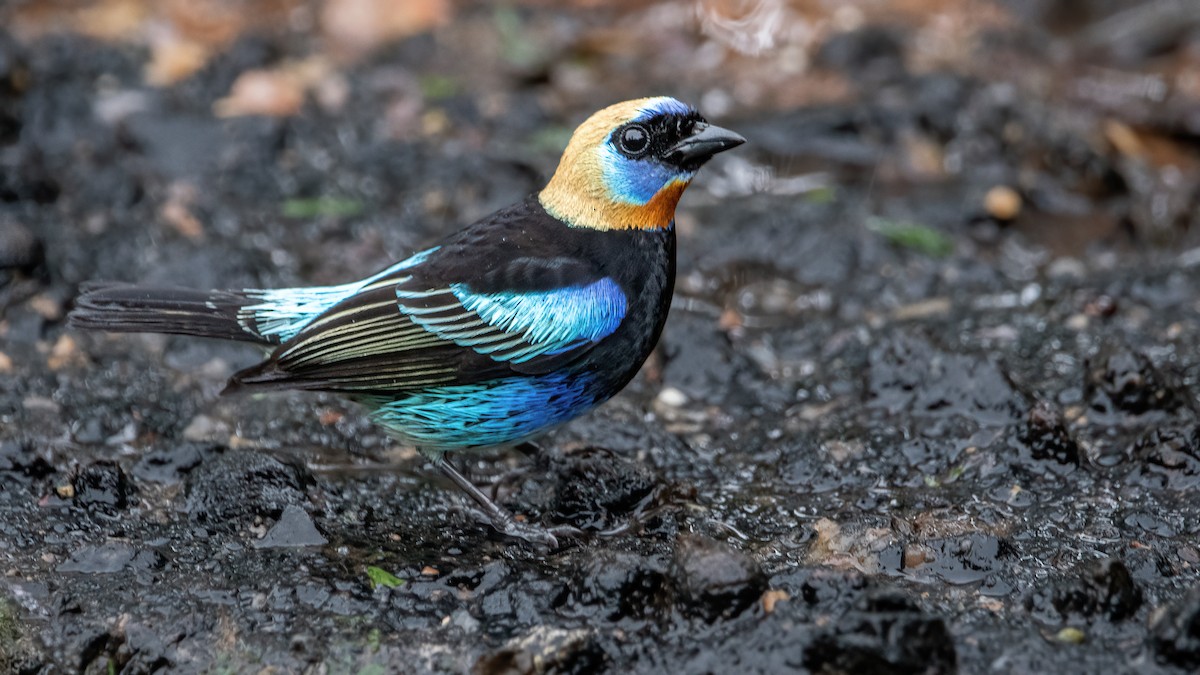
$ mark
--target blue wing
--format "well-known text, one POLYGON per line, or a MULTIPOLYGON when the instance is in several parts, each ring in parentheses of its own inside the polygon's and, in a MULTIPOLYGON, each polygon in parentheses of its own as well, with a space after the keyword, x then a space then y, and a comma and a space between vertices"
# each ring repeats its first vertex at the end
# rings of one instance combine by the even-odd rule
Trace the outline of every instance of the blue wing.
POLYGON ((465 384, 516 373, 545 373, 580 356, 617 329, 627 312, 627 295, 613 279, 582 268, 578 261, 515 260, 487 271, 488 283, 440 279, 436 269, 427 268, 424 257, 410 264, 402 264, 367 280, 315 316, 309 317, 266 363, 235 376, 235 383, 363 392, 395 392, 451 384, 465 384), (547 279, 571 281, 567 284, 550 288, 528 288, 530 279, 543 286, 547 279), (498 288, 496 280, 515 280, 508 289, 498 288), (483 285, 488 292, 473 290, 483 285))
POLYGON ((604 277, 587 284, 542 291, 475 293, 466 283, 454 283, 445 288, 417 291, 397 288, 400 312, 410 317, 413 322, 433 334, 496 360, 522 364, 542 356, 557 355, 594 344, 616 330, 626 313, 627 301, 624 292, 611 278, 604 277))

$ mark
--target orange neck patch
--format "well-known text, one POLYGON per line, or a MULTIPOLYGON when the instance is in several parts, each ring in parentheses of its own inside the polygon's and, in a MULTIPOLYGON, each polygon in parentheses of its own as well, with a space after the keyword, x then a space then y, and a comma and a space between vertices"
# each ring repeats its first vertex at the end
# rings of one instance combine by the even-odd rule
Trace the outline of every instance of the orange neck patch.
POLYGON ((545 210, 558 219, 574 227, 587 227, 600 230, 641 229, 659 229, 669 227, 674 219, 676 206, 690 181, 673 181, 662 188, 650 201, 643 205, 616 202, 604 195, 599 195, 589 192, 560 191, 552 189, 553 183, 539 194, 539 200, 545 210))

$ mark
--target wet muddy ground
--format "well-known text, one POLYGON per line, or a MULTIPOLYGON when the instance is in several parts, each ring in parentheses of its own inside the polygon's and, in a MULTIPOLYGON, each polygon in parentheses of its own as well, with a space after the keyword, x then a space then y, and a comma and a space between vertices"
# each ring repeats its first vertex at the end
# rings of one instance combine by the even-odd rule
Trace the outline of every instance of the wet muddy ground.
POLYGON ((989 9, 1012 20, 970 26, 971 48, 955 69, 930 56, 930 24, 890 17, 828 31, 788 89, 768 56, 712 58, 721 31, 686 10, 463 9, 452 21, 351 62, 310 89, 294 115, 217 117, 213 111, 242 73, 294 61, 315 48, 292 32, 249 31, 221 47, 196 73, 165 86, 145 84, 146 47, 74 34, 0 35, 0 670, 23 673, 276 672, 921 672, 1187 672, 1200 667, 1200 201, 1198 88, 1178 74, 1200 54, 1196 16, 1172 33, 1153 21, 1133 38, 1104 24, 1106 14, 1064 36, 1053 15, 1012 3, 989 9), (572 124, 612 100, 661 91, 696 102, 751 143, 711 164, 685 197, 679 217, 680 281, 662 345, 632 386, 607 406, 544 439, 536 457, 501 452, 459 459, 511 509, 537 522, 625 532, 542 551, 488 534, 456 492, 339 398, 308 393, 218 398, 226 376, 260 357, 252 348, 187 338, 74 333, 63 320, 79 283, 101 278, 214 288, 342 282, 383 266, 464 223, 541 187, 572 124), (698 53, 712 62, 705 74, 672 75, 698 53), (522 29, 537 37, 532 53, 511 36, 522 29))

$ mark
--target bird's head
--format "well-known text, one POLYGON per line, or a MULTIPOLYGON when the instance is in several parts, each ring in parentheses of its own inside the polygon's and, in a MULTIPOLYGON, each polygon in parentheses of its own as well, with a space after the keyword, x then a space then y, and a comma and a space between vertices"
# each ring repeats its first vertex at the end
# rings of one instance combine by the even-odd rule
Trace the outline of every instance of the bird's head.
POLYGON ((572 226, 599 229, 652 229, 669 227, 673 221, 676 204, 698 169, 714 155, 746 142, 740 135, 710 124, 693 108, 668 96, 627 101, 610 106, 594 114, 574 132, 553 177, 539 195, 540 203, 550 214, 572 226))

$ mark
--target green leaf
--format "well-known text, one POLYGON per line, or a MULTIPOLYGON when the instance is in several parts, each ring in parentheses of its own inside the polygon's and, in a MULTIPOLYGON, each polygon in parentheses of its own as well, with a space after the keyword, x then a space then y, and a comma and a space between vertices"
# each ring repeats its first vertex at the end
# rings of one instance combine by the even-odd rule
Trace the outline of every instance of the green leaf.
POLYGON ((373 589, 382 586, 389 588, 395 588, 405 583, 404 580, 400 579, 384 569, 374 566, 367 566, 367 573, 373 589))
POLYGON ((382 638, 382 634, 379 628, 372 628, 367 635, 367 646, 372 653, 377 653, 381 646, 382 638))
POLYGON ((822 205, 831 203, 835 201, 837 197, 837 193, 836 188, 829 186, 817 187, 803 194, 802 198, 807 202, 813 204, 822 205))
POLYGON ((914 250, 929 256, 939 258, 948 256, 953 252, 954 244, 952 239, 938 230, 920 224, 899 222, 881 218, 875 217, 869 219, 867 223, 868 229, 881 235, 891 243, 900 247, 914 250))
POLYGON ((966 465, 957 465, 950 469, 944 482, 947 483, 951 483, 955 482, 966 472, 966 465))
POLYGON ((1085 632, 1078 628, 1072 627, 1067 627, 1062 629, 1055 635, 1055 639, 1059 642, 1070 644, 1081 644, 1087 640, 1087 636, 1085 632))
POLYGON ((496 31, 500 39, 502 58, 510 65, 520 68, 528 68, 534 65, 543 58, 543 51, 538 41, 529 39, 529 31, 520 13, 511 7, 501 6, 496 8, 493 14, 493 19, 496 31))
POLYGON ((339 197, 319 197, 317 198, 307 198, 291 199, 284 202, 282 208, 282 213, 285 217, 301 219, 322 216, 347 217, 359 214, 364 208, 362 202, 356 199, 339 197))
POLYGON ((458 93, 460 89, 459 83, 453 78, 448 76, 435 74, 424 75, 420 80, 420 85, 423 96, 427 99, 433 101, 444 100, 452 97, 458 93))

